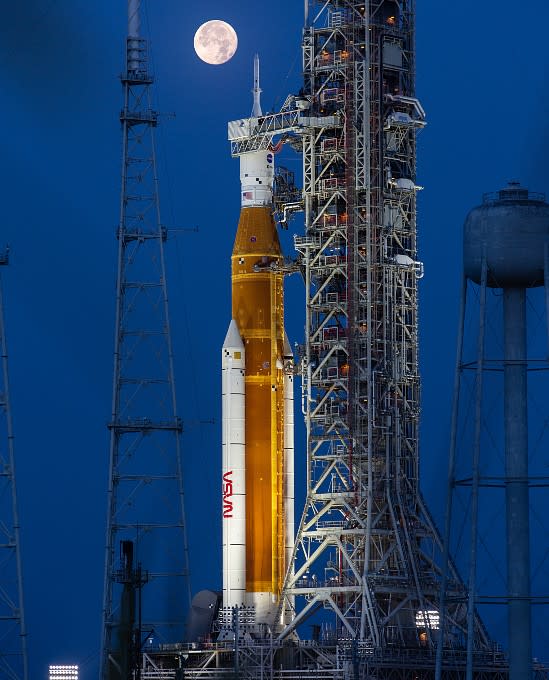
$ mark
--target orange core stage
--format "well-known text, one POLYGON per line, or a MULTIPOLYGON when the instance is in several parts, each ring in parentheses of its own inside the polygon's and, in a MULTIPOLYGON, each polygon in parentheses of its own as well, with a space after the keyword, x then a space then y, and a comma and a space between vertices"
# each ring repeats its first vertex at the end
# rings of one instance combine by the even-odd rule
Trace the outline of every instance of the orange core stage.
POLYGON ((277 598, 281 591, 285 574, 285 547, 283 495, 284 428, 284 352, 283 277, 278 268, 282 257, 279 239, 269 206, 242 207, 232 258, 232 317, 236 322, 245 346, 246 474, 246 591, 250 593, 273 593, 277 598))

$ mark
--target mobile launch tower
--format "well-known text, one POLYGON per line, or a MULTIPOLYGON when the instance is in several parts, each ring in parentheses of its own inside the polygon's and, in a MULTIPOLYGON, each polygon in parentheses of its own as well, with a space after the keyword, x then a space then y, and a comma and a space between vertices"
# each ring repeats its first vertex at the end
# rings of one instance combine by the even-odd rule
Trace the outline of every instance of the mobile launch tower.
MULTIPOLYGON (((453 663, 464 670, 467 627, 466 590, 450 562, 447 569, 445 636, 440 636, 440 588, 444 559, 442 543, 419 491, 418 431, 420 408, 417 329, 417 288, 424 271, 417 254, 416 221, 416 133, 425 126, 425 113, 415 94, 414 0, 330 0, 307 2, 303 46, 304 85, 298 96, 289 97, 280 113, 228 124, 233 156, 242 156, 259 149, 277 149, 274 138, 279 135, 303 153, 303 200, 284 204, 283 196, 274 199, 284 220, 294 211, 304 210, 304 234, 294 239, 305 284, 305 343, 299 360, 307 437, 307 495, 280 601, 278 640, 288 639, 306 621, 316 621, 321 642, 337 641, 339 658, 368 665, 374 662, 388 672, 409 672, 403 655, 412 655, 418 668, 435 670, 431 660, 439 640, 444 640, 453 663)), ((475 652, 485 658, 495 649, 475 611, 471 615, 475 652)), ((490 663, 482 668, 490 675, 490 663)))
POLYGON ((157 116, 151 105, 152 77, 148 69, 147 42, 140 35, 140 0, 128 0, 127 66, 122 77, 124 102, 120 117, 123 136, 122 180, 119 225, 117 229, 118 257, 112 415, 109 427, 111 435, 105 570, 101 678, 127 680, 137 667, 144 643, 155 639, 167 643, 182 639, 183 620, 189 601, 188 564, 182 481, 180 444, 181 422, 177 415, 164 258, 166 231, 160 220, 154 138, 157 116))
MULTIPOLYGON (((303 139, 305 234, 294 241, 304 269, 306 296, 306 338, 301 362, 308 452, 306 505, 297 534, 294 567, 285 584, 286 596, 296 598, 298 609, 291 625, 281 633, 284 637, 315 611, 327 609, 335 615, 337 637, 359 641, 363 652, 384 656, 390 666, 395 650, 429 651, 436 647, 440 621, 439 598, 442 551, 441 542, 419 490, 418 430, 420 409, 420 380, 418 370, 418 281, 424 274, 417 253, 416 214, 416 132, 425 126, 425 114, 415 92, 414 4, 413 0, 336 1, 309 4, 303 42, 304 70, 304 96, 310 103, 310 115, 335 116, 338 124, 315 126, 303 139)), ((451 605, 447 617, 451 646, 458 650, 465 632, 464 587, 452 569, 447 584, 451 605)), ((475 648, 485 651, 492 647, 480 622, 475 616, 475 648)))
POLYGON ((331 2, 319 7, 311 5, 303 40, 305 92, 314 113, 337 116, 338 124, 315 129, 303 139, 305 235, 295 240, 305 271, 306 303, 306 333, 302 367, 308 458, 307 501, 297 536, 294 574, 287 580, 285 593, 305 601, 284 635, 321 606, 336 614, 338 635, 358 640, 371 649, 392 645, 431 644, 437 624, 436 536, 418 490, 418 447, 419 387, 417 340, 417 282, 423 270, 417 259, 416 222, 415 134, 425 123, 423 110, 414 93, 413 3, 385 1, 365 3, 331 2))

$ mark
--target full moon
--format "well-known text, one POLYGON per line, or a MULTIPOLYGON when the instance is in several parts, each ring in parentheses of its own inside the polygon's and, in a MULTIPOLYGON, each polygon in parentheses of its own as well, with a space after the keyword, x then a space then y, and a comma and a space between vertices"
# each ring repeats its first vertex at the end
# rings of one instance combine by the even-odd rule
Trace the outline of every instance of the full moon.
POLYGON ((194 36, 194 48, 200 59, 209 64, 223 64, 232 58, 236 51, 238 43, 237 34, 231 25, 221 20, 210 20, 199 27, 194 36))

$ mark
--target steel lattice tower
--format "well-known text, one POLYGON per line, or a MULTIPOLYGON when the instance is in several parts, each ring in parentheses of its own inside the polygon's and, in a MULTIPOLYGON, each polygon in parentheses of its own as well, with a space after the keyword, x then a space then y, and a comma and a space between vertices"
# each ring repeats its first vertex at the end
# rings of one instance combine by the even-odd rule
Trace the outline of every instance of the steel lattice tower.
MULTIPOLYGON (((8 372, 8 360, 3 308, 2 287, 0 280, 0 342, 2 354, 2 383, 0 389, 0 425, 1 429, 0 450, 0 677, 12 680, 28 680, 28 669, 25 621, 23 601, 22 576, 18 511, 15 474, 14 437, 11 412, 8 372)), ((0 266, 8 264, 7 252, 0 255, 0 266)))
MULTIPOLYGON (((233 157, 260 149, 277 150, 276 135, 303 153, 303 199, 275 191, 276 212, 285 223, 291 213, 304 209, 305 233, 294 240, 305 282, 305 341, 300 362, 307 439, 307 497, 281 599, 279 640, 285 639, 313 615, 320 624, 328 623, 326 610, 336 623, 333 640, 349 640, 349 657, 364 653, 363 660, 386 659, 387 668, 406 672, 407 664, 396 658, 402 649, 421 658, 426 672, 434 673, 434 652, 439 636, 442 575, 445 570, 445 643, 460 673, 464 671, 467 628, 467 592, 444 547, 419 490, 419 449, 420 382, 418 366, 418 283, 424 268, 417 258, 416 218, 416 132, 425 126, 425 114, 415 94, 414 0, 330 0, 306 2, 307 13, 303 41, 304 86, 298 96, 290 95, 279 113, 228 123, 233 157)), ((495 649, 476 612, 473 616, 474 649, 480 656, 495 649)), ((484 670, 491 675, 495 669, 485 663, 484 670)))
POLYGON ((153 79, 148 70, 147 43, 139 34, 139 0, 128 0, 129 22, 126 71, 122 77, 124 104, 120 117, 123 135, 122 182, 118 240, 118 255, 112 417, 109 427, 111 433, 102 648, 102 678, 125 678, 119 660, 126 653, 125 642, 133 637, 134 650, 140 651, 144 638, 151 634, 157 642, 166 643, 182 640, 184 616, 190 597, 180 447, 181 421, 177 415, 164 257, 166 231, 160 220, 154 138, 157 116, 150 103, 153 79), (120 603, 122 599, 133 589, 134 602, 130 605, 120 603), (126 556, 135 554, 136 572, 126 556), (119 563, 119 548, 123 541, 123 563, 119 563), (135 604, 136 590, 141 603, 135 604))
MULTIPOLYGON (((288 607, 296 597, 296 617, 282 634, 287 635, 320 608, 335 614, 337 636, 360 641, 363 650, 434 649, 438 635, 442 543, 419 490, 418 430, 420 409, 420 379, 418 369, 418 281, 424 273, 417 255, 416 210, 416 132, 425 125, 424 112, 415 94, 414 0, 330 0, 324 3, 311 1, 303 39, 304 95, 310 103, 309 116, 324 122, 303 138, 305 236, 294 239, 306 277, 306 337, 302 367, 308 454, 306 504, 296 540, 293 574, 290 570, 285 587, 288 607)), ((466 630, 465 590, 451 564, 447 587, 447 642, 453 649, 462 649, 466 630)), ((492 646, 479 619, 475 617, 475 649, 488 650, 492 646)))

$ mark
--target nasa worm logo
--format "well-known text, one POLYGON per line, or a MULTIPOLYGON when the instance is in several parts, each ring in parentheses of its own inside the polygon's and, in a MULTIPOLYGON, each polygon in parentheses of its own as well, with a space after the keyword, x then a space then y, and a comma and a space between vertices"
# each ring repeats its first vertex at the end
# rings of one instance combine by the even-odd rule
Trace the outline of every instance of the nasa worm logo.
POLYGON ((233 471, 231 470, 226 472, 223 476, 223 483, 222 487, 223 493, 223 518, 232 518, 233 504, 231 499, 233 494, 233 483, 232 478, 233 471))

